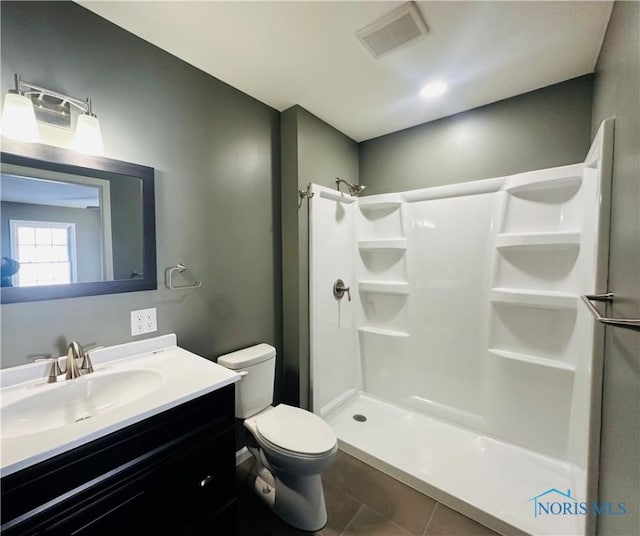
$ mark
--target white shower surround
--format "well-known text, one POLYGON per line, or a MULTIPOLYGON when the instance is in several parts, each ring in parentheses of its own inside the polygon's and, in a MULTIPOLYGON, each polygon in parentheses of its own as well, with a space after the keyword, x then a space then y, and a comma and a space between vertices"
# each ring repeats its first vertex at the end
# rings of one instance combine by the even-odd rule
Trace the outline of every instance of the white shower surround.
POLYGON ((550 488, 568 490, 580 500, 596 500, 603 331, 579 301, 579 295, 606 292, 610 174, 613 121, 601 125, 585 163, 442 187, 356 198, 315 185, 310 203, 310 271, 311 377, 313 410, 333 426, 344 449, 500 531, 513 533, 513 527, 530 534, 593 534, 595 522, 584 516, 534 517, 530 498, 550 488), (351 287, 352 302, 335 300, 330 288, 338 277, 351 287), (365 424, 351 419, 356 412, 368 416, 365 424))

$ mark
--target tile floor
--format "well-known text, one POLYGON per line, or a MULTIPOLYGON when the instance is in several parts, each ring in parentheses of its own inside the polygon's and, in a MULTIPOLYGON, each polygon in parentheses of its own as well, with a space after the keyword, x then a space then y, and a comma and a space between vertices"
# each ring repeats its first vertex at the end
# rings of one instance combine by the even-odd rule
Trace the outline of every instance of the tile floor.
MULTIPOLYGON (((335 462, 323 475, 324 489, 328 515, 327 527, 314 534, 322 536, 499 536, 495 532, 456 512, 347 454, 341 451, 335 462)), ((247 461, 238 468, 238 536, 302 536, 311 534, 293 528, 280 521, 259 499, 253 492, 252 483, 255 477, 252 473, 253 459, 247 461)))

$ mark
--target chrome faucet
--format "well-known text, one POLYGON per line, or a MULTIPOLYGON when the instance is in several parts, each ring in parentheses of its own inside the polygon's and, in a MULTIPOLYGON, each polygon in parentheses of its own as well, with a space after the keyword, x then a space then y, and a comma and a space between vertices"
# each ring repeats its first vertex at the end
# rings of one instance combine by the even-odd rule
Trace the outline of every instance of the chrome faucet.
POLYGON ((83 350, 81 345, 77 341, 72 341, 68 346, 66 362, 66 372, 65 379, 73 379, 81 376, 83 370, 89 373, 93 372, 93 367, 88 353, 83 350), (78 366, 77 361, 78 359, 82 359, 80 366, 78 366))

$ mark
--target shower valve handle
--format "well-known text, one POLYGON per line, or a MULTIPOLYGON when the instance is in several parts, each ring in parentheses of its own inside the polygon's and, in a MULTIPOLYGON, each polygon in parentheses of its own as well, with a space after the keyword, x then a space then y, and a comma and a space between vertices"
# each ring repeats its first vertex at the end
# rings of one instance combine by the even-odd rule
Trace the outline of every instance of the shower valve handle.
POLYGON ((348 301, 351 301, 350 287, 345 287, 344 281, 341 279, 337 279, 333 285, 333 294, 336 299, 341 300, 344 296, 345 292, 348 297, 348 301))

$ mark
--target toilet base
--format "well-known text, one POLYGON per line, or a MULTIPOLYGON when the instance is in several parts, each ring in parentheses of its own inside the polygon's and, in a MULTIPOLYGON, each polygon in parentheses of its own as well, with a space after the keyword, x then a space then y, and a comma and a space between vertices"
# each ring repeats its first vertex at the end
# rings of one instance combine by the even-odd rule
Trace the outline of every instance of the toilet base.
POLYGON ((255 492, 266 505, 270 507, 275 514, 286 523, 298 529, 311 532, 321 530, 327 524, 327 514, 321 478, 320 474, 306 475, 297 475, 274 469, 266 460, 262 451, 254 448, 249 448, 255 459, 257 476, 254 485, 255 492))
POLYGON ((269 482, 259 475, 257 475, 254 484, 254 490, 261 499, 269 508, 273 509, 275 502, 275 486, 270 484, 269 482))
POLYGON ((327 522, 327 514, 322 484, 320 475, 306 475, 300 476, 283 473, 276 475, 276 491, 275 502, 272 509, 282 520, 296 528, 307 531, 317 531, 323 529, 327 522))

